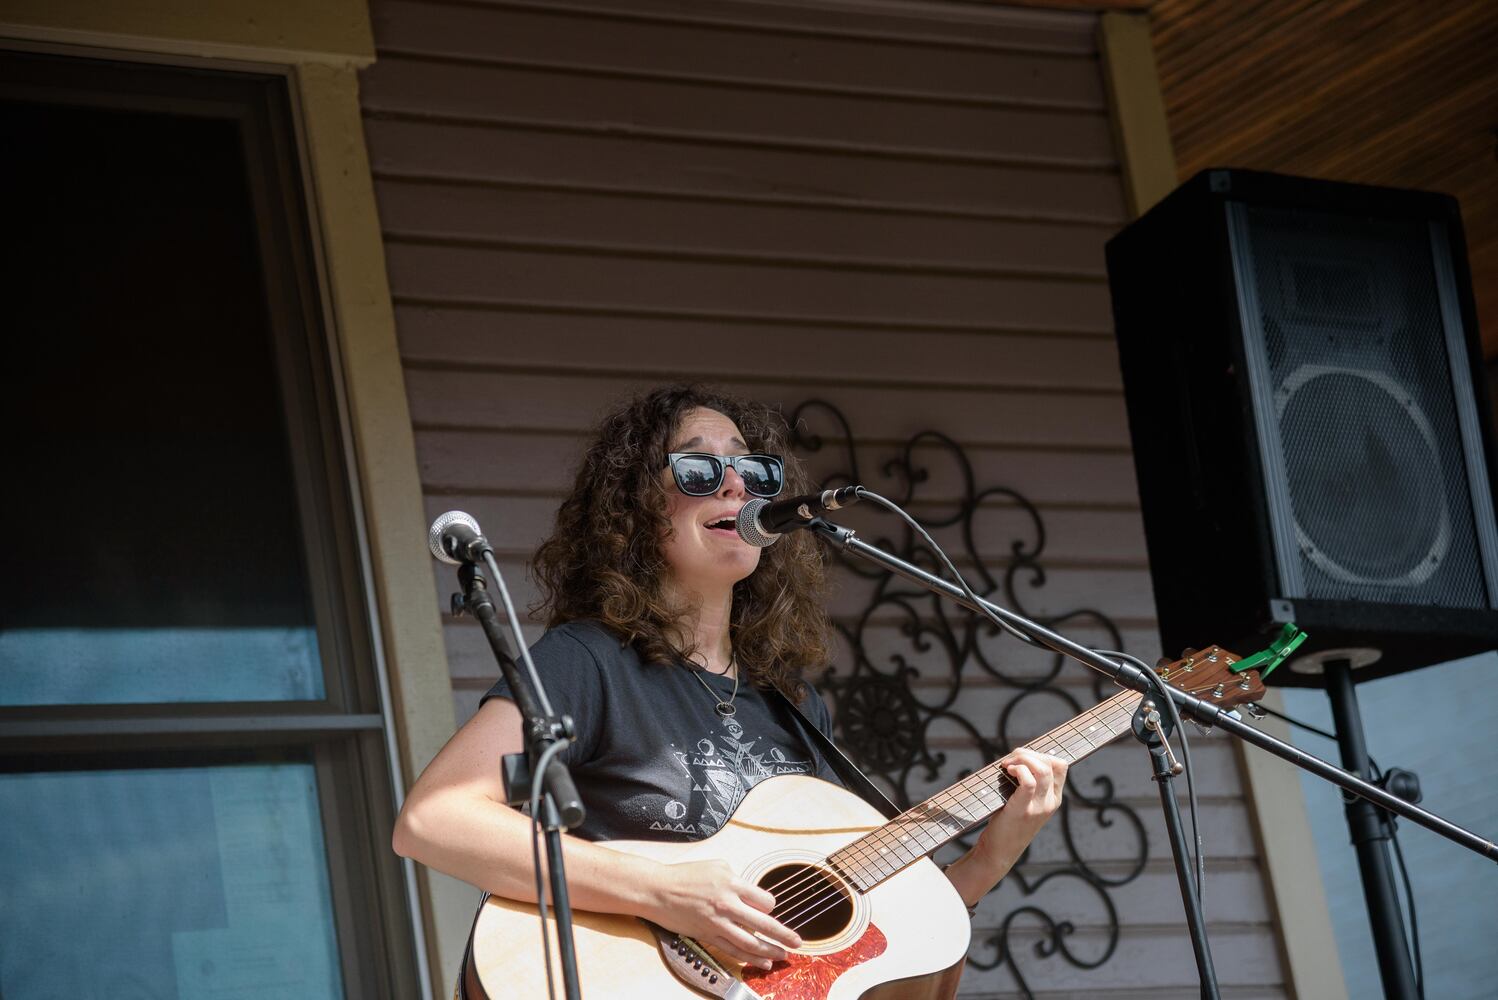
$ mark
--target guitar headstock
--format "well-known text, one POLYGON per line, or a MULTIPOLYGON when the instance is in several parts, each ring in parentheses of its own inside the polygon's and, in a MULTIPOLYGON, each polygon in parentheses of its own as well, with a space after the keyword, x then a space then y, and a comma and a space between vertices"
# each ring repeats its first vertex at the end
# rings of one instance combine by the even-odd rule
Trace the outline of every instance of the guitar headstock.
POLYGON ((1248 702, 1258 701, 1266 692, 1258 670, 1250 669, 1234 672, 1232 668, 1243 658, 1216 645, 1200 650, 1187 649, 1179 660, 1158 663, 1155 670, 1161 678, 1176 687, 1213 704, 1228 708, 1248 702))

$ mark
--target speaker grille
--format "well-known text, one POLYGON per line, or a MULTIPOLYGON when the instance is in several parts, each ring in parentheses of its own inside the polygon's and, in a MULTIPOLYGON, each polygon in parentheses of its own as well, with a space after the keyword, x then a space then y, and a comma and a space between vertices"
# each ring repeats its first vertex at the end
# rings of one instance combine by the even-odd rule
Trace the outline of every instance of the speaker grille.
POLYGON ((1250 377, 1257 381, 1257 398, 1267 401, 1271 430, 1262 441, 1266 473, 1281 480, 1270 484, 1271 514, 1293 541, 1294 574, 1281 573, 1289 597, 1474 608, 1489 607, 1452 385, 1452 375, 1427 222, 1298 212, 1256 207, 1242 209, 1239 252, 1247 254, 1262 337, 1249 337, 1250 377))

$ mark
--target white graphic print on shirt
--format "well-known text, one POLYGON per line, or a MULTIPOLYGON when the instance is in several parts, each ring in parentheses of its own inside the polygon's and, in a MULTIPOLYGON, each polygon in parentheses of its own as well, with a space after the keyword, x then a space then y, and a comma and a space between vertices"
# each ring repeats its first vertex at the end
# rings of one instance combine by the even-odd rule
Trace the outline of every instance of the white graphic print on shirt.
POLYGON ((717 832, 732 814, 746 793, 762 780, 776 775, 816 773, 813 762, 807 759, 790 759, 780 747, 771 745, 765 751, 755 752, 759 737, 746 739, 742 726, 732 718, 723 720, 724 733, 703 737, 691 750, 681 750, 671 743, 671 752, 689 783, 690 793, 688 803, 670 799, 664 807, 664 817, 651 821, 650 830, 665 831, 705 838, 717 832))

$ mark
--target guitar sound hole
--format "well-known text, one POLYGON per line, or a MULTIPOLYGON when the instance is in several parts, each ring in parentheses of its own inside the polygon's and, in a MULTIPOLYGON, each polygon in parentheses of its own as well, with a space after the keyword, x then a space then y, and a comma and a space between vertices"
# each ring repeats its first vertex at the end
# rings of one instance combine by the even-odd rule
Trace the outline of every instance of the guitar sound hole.
POLYGON ((797 931, 806 943, 835 938, 852 922, 853 905, 846 886, 826 869, 804 864, 786 864, 771 869, 759 879, 758 885, 776 897, 776 903, 771 915, 787 926, 797 931))

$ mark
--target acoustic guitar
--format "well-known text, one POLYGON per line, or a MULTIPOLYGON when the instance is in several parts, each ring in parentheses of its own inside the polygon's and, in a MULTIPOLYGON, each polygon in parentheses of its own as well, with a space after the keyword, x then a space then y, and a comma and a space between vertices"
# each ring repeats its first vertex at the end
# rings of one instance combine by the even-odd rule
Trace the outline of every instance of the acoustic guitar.
MULTIPOLYGON (((910 1000, 951 995, 969 946, 970 919, 958 893, 928 855, 999 810, 1016 787, 1000 760, 985 766, 890 821, 859 797, 832 783, 806 776, 777 776, 755 785, 719 832, 701 841, 681 843, 607 841, 606 848, 670 863, 720 859, 777 898, 772 915, 801 934, 803 945, 768 971, 740 964, 634 916, 574 911, 574 931, 582 994, 586 1000, 910 1000)), ((539 934, 536 905, 486 895, 474 921, 460 986, 467 1000, 546 1000, 546 968, 534 958, 539 934)), ((1156 669, 1166 682, 1225 707, 1262 698, 1264 688, 1256 670, 1231 671, 1238 657, 1214 645, 1156 669)), ((1074 764, 1131 730, 1140 694, 1124 690, 1026 745, 1074 764)), ((561 969, 554 955, 552 972, 561 996, 561 969)))

